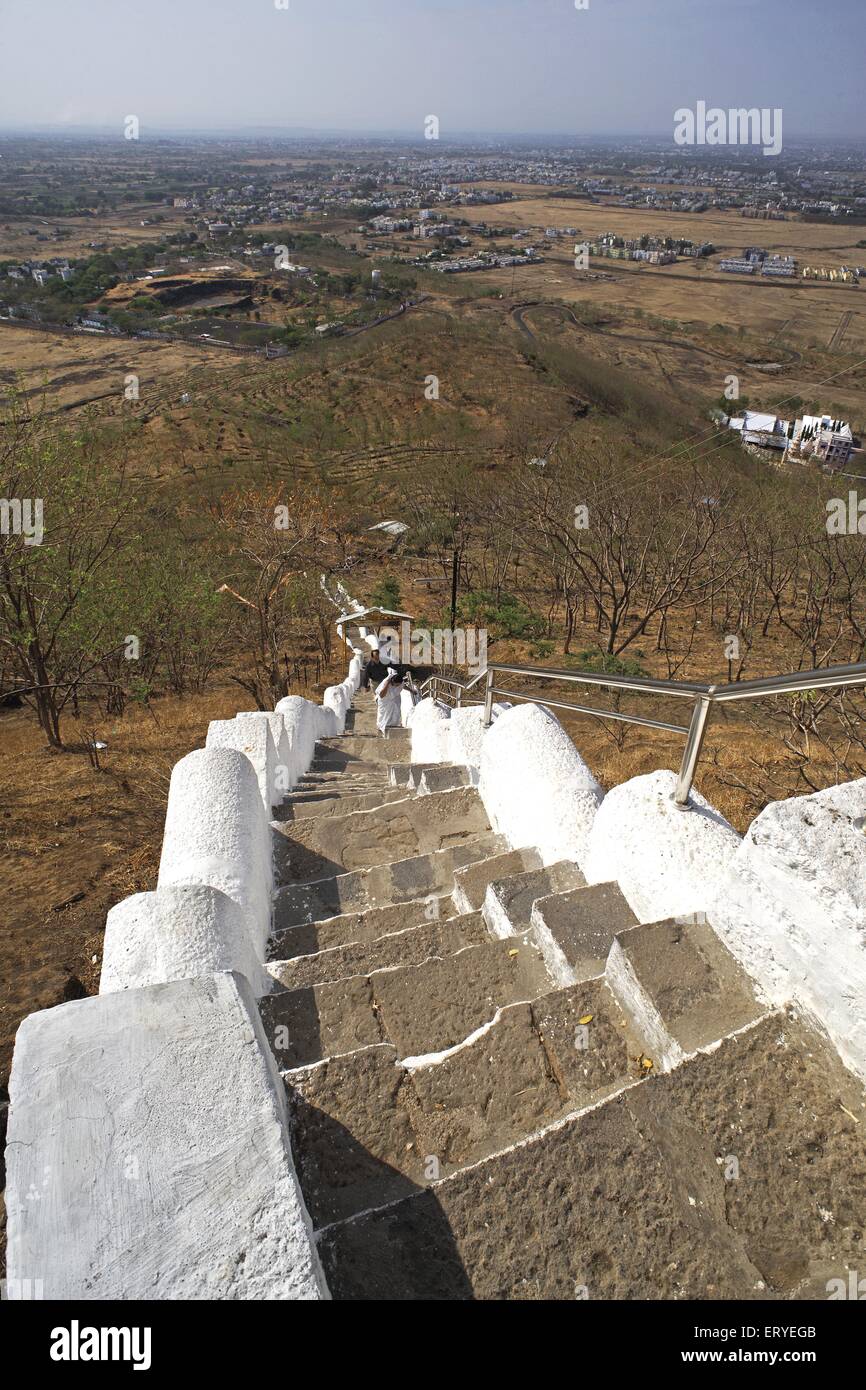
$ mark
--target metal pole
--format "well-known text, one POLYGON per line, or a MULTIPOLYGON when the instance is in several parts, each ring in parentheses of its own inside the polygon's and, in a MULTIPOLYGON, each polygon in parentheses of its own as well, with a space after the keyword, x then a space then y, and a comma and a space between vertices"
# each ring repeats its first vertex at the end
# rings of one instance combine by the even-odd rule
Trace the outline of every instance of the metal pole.
POLYGON ((682 808, 688 808, 690 793, 701 751, 712 702, 712 686, 711 693, 696 700, 690 724, 674 796, 675 803, 682 808))
POLYGON ((486 728, 490 727, 492 720, 493 690, 494 684, 494 670, 488 669, 486 677, 485 701, 483 726, 486 728))

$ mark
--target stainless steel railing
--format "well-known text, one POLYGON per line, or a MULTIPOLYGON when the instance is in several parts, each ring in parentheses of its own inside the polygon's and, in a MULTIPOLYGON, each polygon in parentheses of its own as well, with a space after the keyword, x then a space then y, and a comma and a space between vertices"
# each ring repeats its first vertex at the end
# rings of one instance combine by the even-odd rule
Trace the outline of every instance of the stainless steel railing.
POLYGON ((494 697, 531 701, 543 706, 685 735, 686 739, 673 800, 679 807, 687 807, 713 705, 766 698, 776 695, 823 689, 866 686, 866 662, 720 685, 580 672, 498 663, 492 663, 468 683, 433 675, 423 684, 421 692, 439 698, 438 691, 447 688, 456 706, 461 706, 466 693, 484 680, 484 725, 490 727, 494 697), (497 683, 498 676, 528 676, 537 680, 568 682, 622 691, 692 700, 692 714, 688 725, 675 724, 632 714, 559 700, 540 698, 535 694, 506 689, 497 683))
POLYGON ((482 700, 470 701, 466 702, 464 696, 477 686, 487 675, 486 669, 468 682, 464 682, 434 674, 421 685, 421 695, 429 695, 444 702, 450 702, 456 707, 460 707, 465 703, 482 704, 482 700))

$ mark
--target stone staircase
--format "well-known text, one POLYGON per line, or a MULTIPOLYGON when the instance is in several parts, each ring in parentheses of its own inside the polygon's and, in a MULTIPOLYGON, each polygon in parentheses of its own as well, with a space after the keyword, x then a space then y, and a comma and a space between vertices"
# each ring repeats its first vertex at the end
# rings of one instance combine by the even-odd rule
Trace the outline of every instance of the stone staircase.
POLYGON ((493 830, 463 768, 411 764, 408 731, 376 736, 372 697, 360 694, 351 730, 318 744, 315 762, 274 823, 277 886, 268 970, 277 985, 260 1003, 264 1028, 287 1086, 295 1163, 331 1294, 339 1299, 826 1298, 826 1282, 863 1263, 862 1233, 866 1216, 866 1112, 861 1088, 820 1034, 791 1010, 766 1011, 710 925, 700 919, 639 924, 615 883, 589 886, 571 861, 544 866, 533 849, 512 850, 493 830))

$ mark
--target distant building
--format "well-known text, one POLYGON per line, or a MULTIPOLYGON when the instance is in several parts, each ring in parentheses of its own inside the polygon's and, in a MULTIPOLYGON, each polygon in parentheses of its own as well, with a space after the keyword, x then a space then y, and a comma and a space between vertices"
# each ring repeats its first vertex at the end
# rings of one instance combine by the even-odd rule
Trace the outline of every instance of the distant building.
POLYGON ((771 414, 746 410, 741 417, 732 417, 729 422, 729 427, 740 432, 742 442, 782 450, 787 449, 790 429, 790 423, 771 414))
POLYGON ((792 278, 796 275, 797 263, 792 256, 776 256, 766 257, 762 263, 761 271, 762 275, 792 278))
POLYGON ((795 422, 791 440, 790 453, 800 458, 815 458, 828 468, 835 470, 843 468, 848 462, 853 448, 853 436, 850 426, 847 422, 827 416, 804 416, 795 422))
POLYGON ((792 423, 770 414, 745 410, 743 415, 729 419, 729 428, 739 432, 743 443, 785 451, 785 460, 806 462, 814 460, 829 470, 842 469, 849 460, 854 444, 851 428, 847 422, 827 416, 800 416, 792 423))

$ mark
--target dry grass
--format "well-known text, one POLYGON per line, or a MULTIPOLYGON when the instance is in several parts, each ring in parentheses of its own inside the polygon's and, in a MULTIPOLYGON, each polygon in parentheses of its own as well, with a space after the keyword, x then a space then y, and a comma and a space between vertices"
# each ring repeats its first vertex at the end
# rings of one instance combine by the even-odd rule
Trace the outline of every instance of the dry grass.
MULTIPOLYGON (((85 709, 81 722, 109 746, 100 754, 101 770, 92 768, 84 751, 50 752, 30 711, 0 712, 0 784, 4 789, 0 819, 0 876, 4 885, 0 961, 0 1087, 7 1083, 14 1033, 25 1014, 98 990, 105 916, 110 907, 128 895, 155 888, 170 773, 175 763, 193 749, 204 745, 208 723, 249 707, 249 698, 236 685, 217 680, 205 695, 155 701, 151 713, 135 705, 123 717, 104 719, 85 709)), ((320 701, 325 685, 298 692, 320 701)), ((65 724, 65 735, 72 744, 76 738, 75 722, 65 724)))

